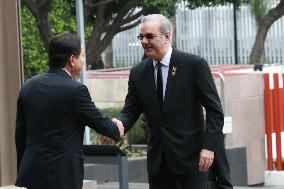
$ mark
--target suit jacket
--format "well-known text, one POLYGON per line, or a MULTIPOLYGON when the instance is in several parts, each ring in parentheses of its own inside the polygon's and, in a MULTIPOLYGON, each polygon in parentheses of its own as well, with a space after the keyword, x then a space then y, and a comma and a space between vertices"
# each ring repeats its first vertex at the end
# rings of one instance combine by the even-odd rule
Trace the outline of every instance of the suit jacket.
MULTIPOLYGON (((220 140, 220 144, 216 144, 217 148, 215 152, 214 160, 212 165, 209 171, 209 177, 207 185, 207 189, 233 189, 233 187, 230 174, 230 168, 226 153, 224 142, 224 140, 220 140)), ((204 130, 206 133, 206 123, 204 123, 204 130)))
POLYGON ((197 162, 201 149, 207 149, 216 152, 217 148, 216 144, 220 143, 223 137, 222 131, 224 118, 220 100, 209 68, 205 60, 198 56, 190 54, 174 49, 173 50, 170 62, 164 102, 162 111, 160 112, 156 95, 155 87, 154 70, 152 60, 148 58, 143 61, 131 69, 129 79, 128 93, 126 97, 124 108, 118 118, 122 121, 126 131, 130 129, 136 121, 140 113, 144 113, 148 121, 148 137, 148 151, 147 156, 149 174, 157 174, 160 167, 162 154, 164 154, 171 170, 176 174, 187 174, 192 167, 191 162, 197 162), (206 110, 206 130, 203 135, 203 116, 202 105, 206 110))
POLYGON ((215 155, 213 165, 212 164, 213 170, 213 174, 214 174, 216 179, 216 183, 217 189, 233 189, 233 187, 230 175, 230 169, 228 160, 226 154, 225 147, 223 142, 221 142, 218 146, 218 148, 215 155))
POLYGON ((119 141, 119 132, 116 126, 107 118, 102 115, 91 100, 90 95, 86 86, 76 81, 73 81, 69 75, 62 69, 49 69, 48 72, 34 77, 25 83, 19 94, 17 106, 16 135, 15 136, 17 153, 18 173, 16 183, 17 186, 23 186, 32 189, 81 189, 83 178, 83 155, 81 149, 83 141, 84 129, 86 125, 100 133, 119 141))

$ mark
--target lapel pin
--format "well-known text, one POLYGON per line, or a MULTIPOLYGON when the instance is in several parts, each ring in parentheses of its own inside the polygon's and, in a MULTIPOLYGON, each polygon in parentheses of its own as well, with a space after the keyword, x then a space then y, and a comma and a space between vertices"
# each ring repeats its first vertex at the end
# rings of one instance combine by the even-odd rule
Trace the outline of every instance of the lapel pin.
POLYGON ((177 67, 173 66, 172 69, 172 76, 175 76, 176 75, 177 67))

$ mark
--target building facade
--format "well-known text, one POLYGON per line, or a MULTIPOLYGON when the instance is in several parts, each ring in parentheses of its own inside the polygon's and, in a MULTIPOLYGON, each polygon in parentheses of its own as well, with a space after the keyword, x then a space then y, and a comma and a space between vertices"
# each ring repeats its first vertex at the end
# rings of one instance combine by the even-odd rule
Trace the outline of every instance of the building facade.
POLYGON ((0 186, 10 185, 15 182, 16 172, 16 154, 14 138, 15 128, 16 106, 18 93, 22 82, 22 71, 20 43, 20 29, 19 8, 20 4, 19 0, 1 0, 0 3, 0 186))

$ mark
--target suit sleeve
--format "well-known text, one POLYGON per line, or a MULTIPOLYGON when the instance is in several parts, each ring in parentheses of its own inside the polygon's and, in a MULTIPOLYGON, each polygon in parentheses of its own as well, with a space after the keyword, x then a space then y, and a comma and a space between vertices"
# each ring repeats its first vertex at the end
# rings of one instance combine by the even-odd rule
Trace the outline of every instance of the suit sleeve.
POLYGON ((119 120, 122 121, 123 124, 125 128, 125 132, 127 132, 135 123, 139 117, 142 112, 141 109, 139 102, 138 103, 137 91, 134 84, 134 78, 133 67, 130 71, 129 79, 128 84, 128 92, 126 97, 124 106, 121 112, 118 117, 119 120))
POLYGON ((22 89, 21 91, 18 98, 17 105, 16 123, 15 138, 16 147, 17 155, 17 171, 19 171, 20 166, 23 156, 26 146, 26 134, 27 126, 25 117, 23 113, 22 94, 22 89))
POLYGON ((80 85, 76 90, 75 100, 74 104, 75 104, 74 110, 76 113, 77 118, 79 119, 81 124, 82 123, 88 126, 93 129, 97 132, 101 134, 111 138, 115 140, 115 141, 119 141, 120 137, 119 131, 116 125, 108 118, 104 116, 91 100, 90 94, 86 86, 84 85, 80 85))
POLYGON ((224 117, 221 103, 215 84, 209 67, 207 63, 204 59, 200 59, 202 60, 196 63, 195 72, 195 83, 198 93, 202 105, 206 110, 206 127, 203 139, 203 148, 216 152, 216 144, 219 144, 223 140, 223 136, 222 129, 223 129, 224 117))

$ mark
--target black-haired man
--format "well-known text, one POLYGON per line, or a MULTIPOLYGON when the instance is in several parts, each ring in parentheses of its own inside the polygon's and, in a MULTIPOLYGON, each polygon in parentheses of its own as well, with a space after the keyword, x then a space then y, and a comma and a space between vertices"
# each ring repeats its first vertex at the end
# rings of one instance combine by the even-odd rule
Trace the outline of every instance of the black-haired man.
POLYGON ((85 53, 81 47, 81 43, 78 36, 70 34, 60 34, 51 39, 49 46, 48 59, 49 57, 49 70, 45 73, 34 77, 26 82, 19 93, 17 108, 16 133, 15 137, 16 143, 18 172, 16 185, 25 187, 29 189, 81 189, 83 180, 83 156, 81 151, 81 147, 83 142, 84 129, 86 125, 100 133, 109 137, 117 141, 123 136, 124 130, 123 126, 118 121, 116 126, 111 120, 103 116, 91 100, 89 92, 86 86, 71 79, 78 77, 83 66, 85 53))

